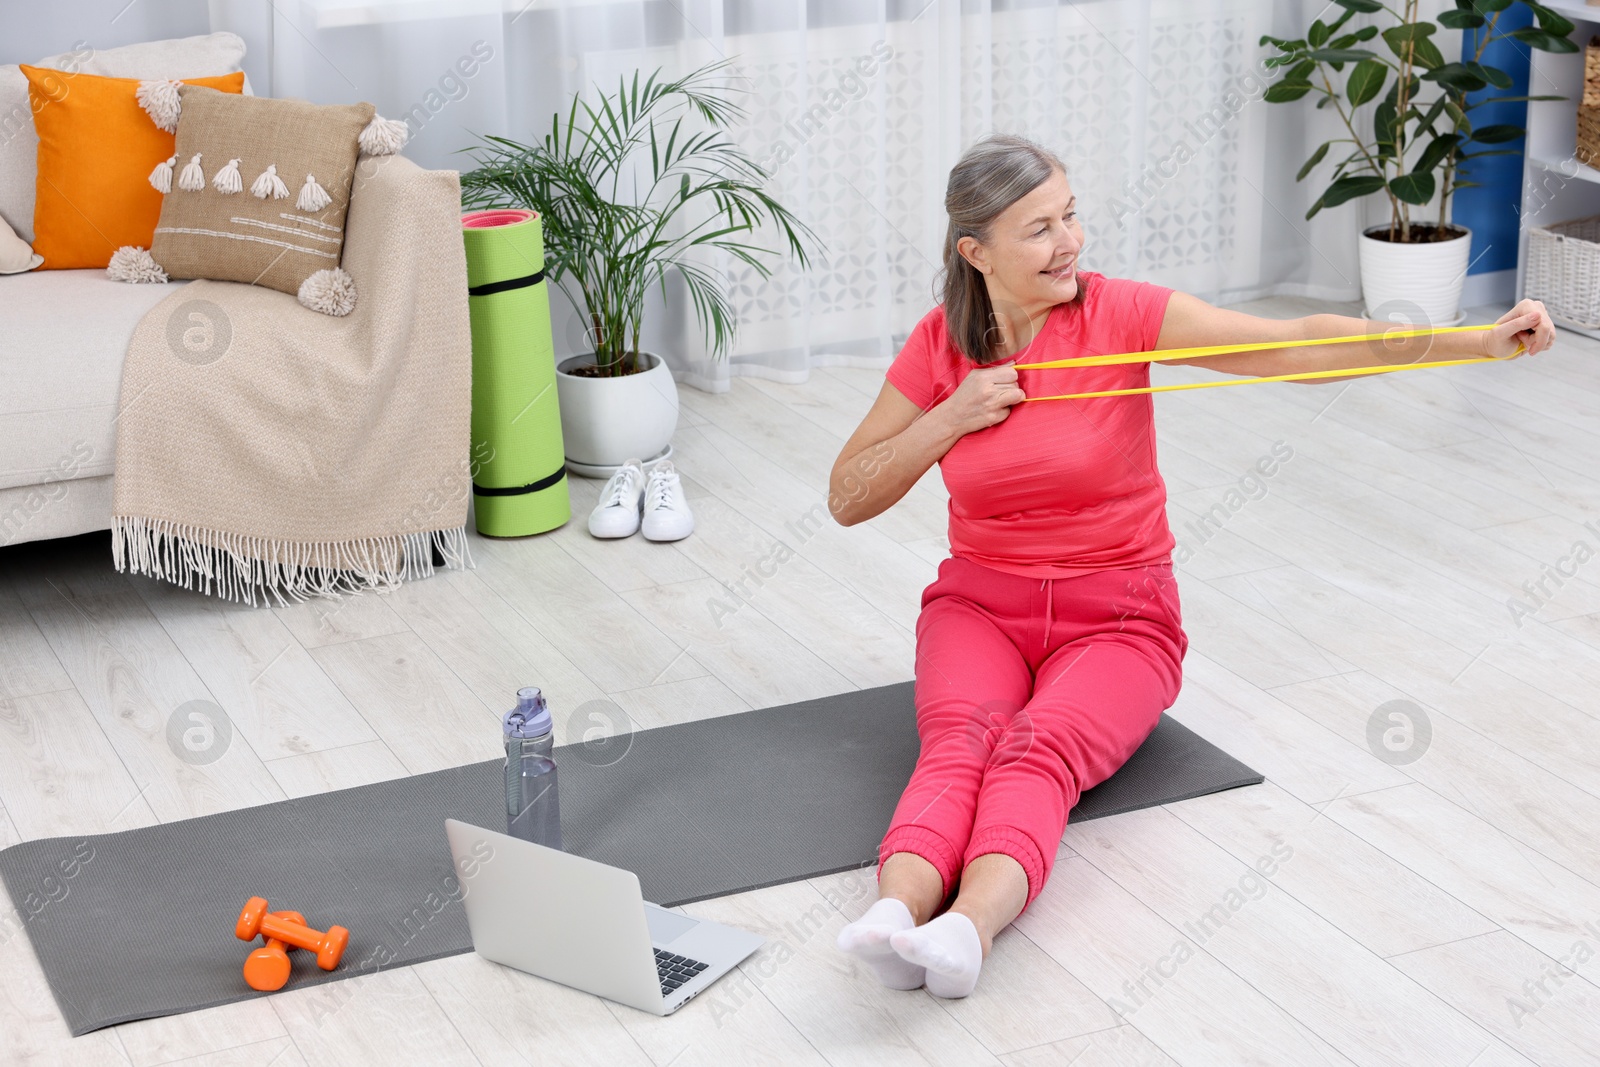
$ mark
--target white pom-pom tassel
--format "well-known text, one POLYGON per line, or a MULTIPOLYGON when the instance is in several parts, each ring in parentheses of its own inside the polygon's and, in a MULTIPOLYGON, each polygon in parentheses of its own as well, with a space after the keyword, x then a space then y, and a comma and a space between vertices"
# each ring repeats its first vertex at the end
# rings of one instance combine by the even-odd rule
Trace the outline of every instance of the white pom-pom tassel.
POLYGON ((163 79, 140 81, 136 91, 136 99, 158 128, 169 133, 174 133, 181 115, 181 98, 178 91, 181 82, 163 79))
POLYGON ((361 132, 358 139, 361 152, 371 155, 387 155, 396 153, 407 143, 409 136, 409 129, 403 121, 386 119, 376 115, 361 132))
POLYGON ((290 194, 288 187, 277 174, 275 165, 271 165, 252 183, 251 190, 252 194, 258 198, 264 199, 268 198, 279 199, 287 198, 290 194))
POLYGON ((309 174, 296 202, 299 210, 307 212, 319 211, 325 208, 332 202, 331 198, 323 188, 317 183, 313 175, 309 174))
POLYGON ((330 316, 341 317, 348 315, 356 305, 356 288, 352 277, 339 267, 315 272, 303 282, 298 291, 298 300, 305 307, 330 316))
POLYGON ((170 193, 172 185, 173 171, 178 157, 174 155, 168 159, 157 165, 149 177, 150 184, 158 191, 164 194, 170 193))
POLYGON ((178 181, 178 188, 187 191, 202 191, 205 185, 205 181, 200 164, 202 153, 196 153, 182 171, 178 181))
POLYGON ((225 195, 238 193, 242 191, 242 182, 238 169, 239 159, 235 158, 230 160, 214 177, 212 184, 219 192, 225 195))
POLYGON ((131 283, 167 283, 168 275, 153 259, 148 251, 138 246, 122 246, 114 252, 106 269, 107 276, 115 280, 131 283))

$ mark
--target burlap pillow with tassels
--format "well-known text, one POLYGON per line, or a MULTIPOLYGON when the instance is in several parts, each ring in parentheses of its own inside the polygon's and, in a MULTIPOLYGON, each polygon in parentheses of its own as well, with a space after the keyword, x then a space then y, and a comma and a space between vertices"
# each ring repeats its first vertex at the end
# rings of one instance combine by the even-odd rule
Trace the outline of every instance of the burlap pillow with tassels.
POLYGON ((356 303, 356 281, 340 268, 350 194, 359 155, 392 154, 405 144, 406 125, 377 117, 372 104, 316 105, 304 101, 241 96, 174 82, 150 82, 140 86, 140 102, 159 127, 175 129, 175 154, 155 168, 148 181, 165 196, 150 250, 120 248, 107 271, 112 277, 131 282, 202 278, 256 284, 293 294, 309 309, 336 316, 348 315, 356 303))

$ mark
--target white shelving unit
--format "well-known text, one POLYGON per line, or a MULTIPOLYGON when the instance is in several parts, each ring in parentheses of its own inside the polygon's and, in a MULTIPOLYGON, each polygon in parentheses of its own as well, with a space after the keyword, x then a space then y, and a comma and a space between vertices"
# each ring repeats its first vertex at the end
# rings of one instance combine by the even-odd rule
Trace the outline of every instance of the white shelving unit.
MULTIPOLYGON (((1592 36, 1600 35, 1600 8, 1568 0, 1542 0, 1546 5, 1577 24, 1571 38, 1580 48, 1576 54, 1553 54, 1531 49, 1528 95, 1562 94, 1567 100, 1529 102, 1520 216, 1516 296, 1519 301, 1525 296, 1526 262, 1529 229, 1600 213, 1600 170, 1578 163, 1575 158, 1576 112, 1583 93, 1585 47, 1592 36)), ((1561 321, 1561 326, 1600 340, 1600 330, 1582 329, 1561 321)))

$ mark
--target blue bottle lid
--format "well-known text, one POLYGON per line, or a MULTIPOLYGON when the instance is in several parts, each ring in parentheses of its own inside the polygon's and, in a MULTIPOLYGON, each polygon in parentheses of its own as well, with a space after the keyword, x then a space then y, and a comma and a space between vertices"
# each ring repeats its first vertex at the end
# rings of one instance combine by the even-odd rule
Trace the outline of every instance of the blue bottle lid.
POLYGON ((552 719, 547 705, 538 687, 525 687, 517 691, 518 705, 503 715, 503 731, 506 738, 532 739, 552 732, 552 719))

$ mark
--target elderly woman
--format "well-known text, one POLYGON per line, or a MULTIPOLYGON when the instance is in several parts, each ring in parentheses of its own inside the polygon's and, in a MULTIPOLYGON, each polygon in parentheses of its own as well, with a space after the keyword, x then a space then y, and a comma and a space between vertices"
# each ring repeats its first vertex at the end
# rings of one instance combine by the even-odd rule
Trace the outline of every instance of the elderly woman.
MULTIPOLYGON (((830 490, 837 522, 849 527, 893 506, 936 461, 949 491, 949 555, 923 593, 916 631, 915 694, 921 754, 880 847, 879 900, 838 935, 838 947, 863 959, 886 985, 954 998, 970 994, 995 936, 1033 902, 1049 878, 1068 814, 1082 792, 1112 775, 1140 745, 1178 696, 1187 644, 1173 571, 1164 482, 1157 467, 1152 397, 1144 394, 1019 404, 1025 396, 1149 387, 1149 363, 1019 371, 1012 365, 1087 355, 1378 333, 1392 324, 1328 314, 1277 321, 1226 310, 1152 283, 1110 278, 1079 268, 1083 234, 1064 168, 1057 156, 1023 137, 991 136, 967 150, 948 177, 942 303, 923 317, 886 373, 886 383, 833 466, 830 490)), ((1265 376, 1483 356, 1506 358, 1548 349, 1555 330, 1542 304, 1527 299, 1503 316, 1492 331, 1227 354, 1177 361, 1235 375, 1265 376)))

